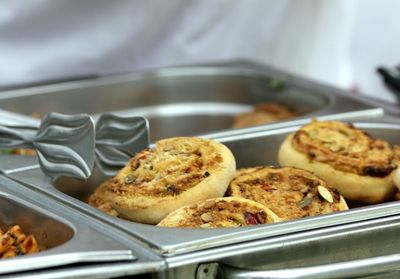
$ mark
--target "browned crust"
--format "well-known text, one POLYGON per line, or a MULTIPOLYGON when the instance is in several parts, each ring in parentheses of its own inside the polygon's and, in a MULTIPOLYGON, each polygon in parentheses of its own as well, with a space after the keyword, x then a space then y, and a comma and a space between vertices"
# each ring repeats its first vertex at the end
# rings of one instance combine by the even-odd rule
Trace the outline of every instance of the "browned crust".
POLYGON ((175 196, 192 188, 204 180, 212 173, 220 168, 223 159, 221 152, 217 148, 223 145, 214 141, 197 138, 181 138, 173 138, 159 141, 156 145, 156 149, 143 150, 130 160, 127 166, 121 170, 112 186, 111 191, 118 195, 122 195, 126 197, 145 196, 160 197, 175 196))
POLYGON ((224 198, 220 198, 210 199, 191 205, 180 208, 171 213, 158 224, 158 226, 169 227, 194 228, 226 228, 239 227, 271 223, 280 221, 280 219, 270 210, 263 205, 250 200, 236 197, 226 197, 224 198))
POLYGON ((310 161, 316 161, 331 165, 334 169, 354 173, 359 175, 375 177, 384 177, 389 175, 396 167, 393 160, 394 159, 392 150, 386 141, 378 139, 372 139, 367 133, 348 124, 335 121, 327 121, 323 122, 313 121, 312 123, 304 126, 293 135, 292 144, 296 150, 306 155, 310 161))
POLYGON ((234 128, 239 128, 270 123, 275 121, 289 119, 298 116, 290 109, 288 107, 278 103, 270 102, 256 105, 252 111, 250 112, 237 115, 234 118, 234 122, 232 126, 234 128))
POLYGON ((115 178, 114 178, 105 182, 98 187, 97 188, 94 193, 90 196, 88 200, 88 204, 112 216, 117 217, 118 217, 118 212, 113 209, 112 206, 112 193, 109 189, 111 188, 111 184, 113 184, 115 178))
MULTIPOLYGON (((180 137, 162 140, 156 143, 155 149, 140 152, 105 186, 106 190, 102 190, 100 196, 107 202, 101 206, 108 211, 110 202, 112 207, 121 217, 134 221, 152 224, 156 224, 170 212, 182 206, 205 199, 223 196, 229 183, 233 176, 236 168, 235 160, 230 150, 222 144, 212 140, 198 138, 180 137), (108 198, 103 198, 105 194, 108 198)), ((100 209, 99 202, 95 202, 95 196, 90 199, 91 203, 100 209)))
POLYGON ((240 197, 253 200, 257 202, 261 203, 269 208, 284 220, 288 220, 317 215, 330 213, 348 209, 347 205, 343 198, 338 191, 330 187, 325 181, 308 171, 290 167, 277 168, 275 167, 258 167, 239 170, 237 175, 230 184, 228 191, 228 195, 235 197, 240 197), (329 200, 323 197, 319 191, 326 189, 328 193, 321 193, 327 195, 329 200), (329 194, 332 199, 329 199, 329 194))
POLYGON ((394 200, 396 201, 400 201, 400 191, 397 190, 394 196, 394 200))
POLYGON ((333 187, 339 190, 343 197, 347 200, 357 201, 365 203, 379 203, 390 199, 394 193, 395 188, 393 180, 394 171, 385 177, 375 177, 364 175, 359 175, 355 173, 335 169, 331 164, 325 163, 310 159, 308 155, 299 151, 293 146, 292 141, 294 134, 290 134, 280 146, 278 156, 278 160, 281 166, 291 166, 304 169, 311 171, 323 179, 333 187))
MULTIPOLYGON (((397 166, 397 168, 393 176, 393 181, 398 190, 399 188, 400 190, 400 146, 397 145, 393 147, 394 157, 394 161, 397 166)), ((400 194, 396 194, 396 198, 398 196, 400 196, 400 194)))
POLYGON ((396 166, 400 166, 400 147, 399 145, 395 145, 392 149, 393 149, 394 158, 394 162, 398 165, 396 166))

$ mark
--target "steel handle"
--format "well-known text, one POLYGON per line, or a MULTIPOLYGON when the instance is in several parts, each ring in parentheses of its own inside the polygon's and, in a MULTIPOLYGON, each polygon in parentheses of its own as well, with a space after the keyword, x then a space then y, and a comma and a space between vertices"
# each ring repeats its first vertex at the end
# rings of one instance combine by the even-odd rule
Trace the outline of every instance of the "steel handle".
POLYGON ((40 120, 34 118, 30 116, 26 116, 21 114, 13 113, 13 112, 0 109, 0 123, 1 125, 10 126, 17 126, 28 127, 39 128, 40 124, 40 120))
POLYGON ((32 257, 25 257, 17 258, 11 261, 0 261, 0 274, 16 272, 38 269, 55 267, 73 264, 88 263, 110 262, 127 261, 134 261, 138 258, 129 250, 118 250, 114 251, 97 251, 62 253, 54 255, 51 255, 36 257, 33 253, 32 257), (18 260, 18 262, 14 261, 18 260))
POLYGON ((42 120, 38 129, 31 127, 24 127, 0 125, 0 149, 25 148, 35 148, 40 165, 44 173, 55 179, 60 176, 64 175, 82 179, 87 179, 91 176, 94 163, 95 139, 95 129, 93 120, 90 115, 86 114, 66 115, 55 113, 48 113, 42 120))
POLYGON ((287 278, 296 279, 306 279, 345 278, 351 278, 363 276, 369 276, 387 273, 395 271, 400 271, 400 254, 392 254, 389 255, 343 262, 315 266, 296 268, 273 270, 248 270, 232 267, 225 265, 220 265, 219 270, 222 278, 233 279, 273 279, 289 279, 287 278))
POLYGON ((3 148, 26 148, 31 147, 31 143, 34 139, 33 140, 34 135, 30 134, 27 134, 26 131, 15 128, 17 127, 9 128, 10 127, 0 125, 0 147, 3 148))

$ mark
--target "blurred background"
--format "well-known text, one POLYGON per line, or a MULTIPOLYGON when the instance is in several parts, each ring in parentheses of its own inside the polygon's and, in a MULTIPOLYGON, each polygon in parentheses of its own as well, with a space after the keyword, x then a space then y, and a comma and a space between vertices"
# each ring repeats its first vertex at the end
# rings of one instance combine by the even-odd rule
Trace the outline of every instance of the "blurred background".
POLYGON ((273 66, 298 75, 349 90, 354 94, 363 94, 391 102, 396 102, 395 96, 384 85, 376 70, 380 66, 392 67, 400 64, 399 50, 400 44, 400 0, 332 0, 328 1, 310 0, 248 0, 244 1, 216 0, 191 1, 185 0, 112 1, 68 0, 55 1, 45 0, 2 0, 0 6, 0 87, 12 87, 25 84, 138 71, 174 65, 180 65, 245 59, 273 66))

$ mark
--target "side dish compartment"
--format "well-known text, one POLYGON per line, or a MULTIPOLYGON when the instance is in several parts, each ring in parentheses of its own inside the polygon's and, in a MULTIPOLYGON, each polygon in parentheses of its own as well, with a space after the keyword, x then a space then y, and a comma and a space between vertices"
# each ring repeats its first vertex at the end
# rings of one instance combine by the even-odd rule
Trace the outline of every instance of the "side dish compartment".
MULTIPOLYGON (((18 255, 12 258, 0 259, 0 276, 5 275, 11 276, 17 274, 28 276, 35 273, 44 274, 67 268, 78 276, 88 273, 94 276, 121 276, 125 274, 138 274, 158 271, 164 266, 157 256, 141 245, 133 238, 125 236, 113 228, 83 214, 79 211, 67 206, 19 184, 3 176, 0 176, 0 227, 4 233, 12 226, 19 225, 25 235, 32 235, 36 238, 40 251, 27 255, 18 255), (100 264, 110 269, 100 268, 95 264, 100 264), (115 266, 120 266, 120 270, 113 270, 115 266)), ((64 273, 60 278, 71 276, 71 272, 64 273)), ((18 241, 17 234, 13 234, 14 242, 18 241)))

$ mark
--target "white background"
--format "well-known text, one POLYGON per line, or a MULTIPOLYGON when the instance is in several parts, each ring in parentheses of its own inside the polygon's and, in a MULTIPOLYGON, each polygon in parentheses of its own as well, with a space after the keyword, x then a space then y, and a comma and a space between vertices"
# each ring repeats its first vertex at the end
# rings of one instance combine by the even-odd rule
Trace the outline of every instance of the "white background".
POLYGON ((0 86, 5 86, 85 75, 119 73, 171 65, 245 58, 272 65, 293 73, 385 100, 396 101, 384 86, 375 71, 378 65, 392 66, 400 64, 400 1, 392 0, 244 0, 240 1, 220 0, 191 1, 187 0, 149 1, 30 0, 2 0, 0 4, 0 86))

